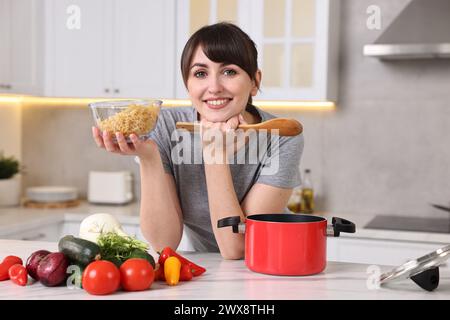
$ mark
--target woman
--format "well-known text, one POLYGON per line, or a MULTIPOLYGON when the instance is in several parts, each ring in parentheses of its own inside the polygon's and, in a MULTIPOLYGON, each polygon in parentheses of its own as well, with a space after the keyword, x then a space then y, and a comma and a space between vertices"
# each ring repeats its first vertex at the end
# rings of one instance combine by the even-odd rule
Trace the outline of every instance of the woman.
POLYGON ((166 246, 177 248, 185 229, 196 250, 203 251, 219 251, 224 259, 239 259, 244 257, 244 235, 231 232, 228 228, 217 228, 217 220, 230 216, 240 216, 243 221, 248 214, 284 212, 293 188, 300 184, 299 164, 303 148, 303 136, 289 137, 272 136, 268 145, 272 150, 262 150, 256 163, 229 163, 228 159, 237 155, 241 151, 256 147, 250 144, 235 146, 233 141, 221 148, 210 137, 233 133, 239 124, 253 124, 275 117, 251 105, 252 97, 257 94, 261 80, 261 73, 257 64, 257 52, 254 42, 237 26, 227 23, 220 23, 202 28, 192 35, 184 48, 181 60, 181 68, 183 79, 192 103, 193 107, 173 108, 162 109, 156 127, 149 135, 149 140, 140 141, 136 135, 130 135, 132 143, 127 144, 122 134, 116 133, 117 144, 113 142, 112 136, 106 132, 101 133, 97 128, 93 127, 93 136, 98 146, 110 152, 126 155, 135 155, 139 157, 141 180, 141 201, 140 216, 142 233, 156 252, 166 246), (177 150, 180 136, 188 143, 183 152, 193 151, 195 158, 205 161, 190 163, 180 163, 177 150), (201 121, 201 134, 181 134, 174 126, 179 121, 188 122, 201 121), (268 167, 275 167, 274 171, 264 172, 268 167))

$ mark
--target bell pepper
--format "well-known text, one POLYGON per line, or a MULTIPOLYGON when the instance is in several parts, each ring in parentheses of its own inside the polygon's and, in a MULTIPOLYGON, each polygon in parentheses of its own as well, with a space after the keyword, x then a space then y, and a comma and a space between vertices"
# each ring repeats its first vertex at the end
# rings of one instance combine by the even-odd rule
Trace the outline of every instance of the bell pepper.
POLYGON ((157 264, 155 271, 155 280, 158 281, 165 281, 164 270, 164 265, 157 264))
POLYGON ((5 257, 0 265, 0 281, 8 280, 10 278, 8 272, 10 267, 16 264, 18 264, 22 265, 23 263, 22 259, 20 257, 14 256, 10 255, 12 256, 9 256, 5 257))
POLYGON ((177 253, 172 249, 170 247, 166 247, 161 251, 158 262, 162 265, 163 265, 166 259, 173 256, 178 258, 182 264, 182 265, 186 264, 189 266, 193 276, 195 277, 200 275, 204 273, 206 270, 205 268, 198 265, 187 259, 183 257, 177 253))
POLYGON ((180 281, 188 281, 192 279, 193 277, 193 275, 190 266, 187 264, 182 264, 180 272, 180 281))
POLYGON ((172 286, 173 285, 177 285, 179 281, 180 277, 181 263, 179 259, 175 257, 168 257, 164 263, 164 274, 166 281, 167 284, 172 286))
POLYGON ((20 264, 15 264, 9 268, 8 273, 9 277, 13 283, 17 284, 21 286, 25 286, 27 284, 28 280, 28 274, 26 269, 27 268, 20 264))

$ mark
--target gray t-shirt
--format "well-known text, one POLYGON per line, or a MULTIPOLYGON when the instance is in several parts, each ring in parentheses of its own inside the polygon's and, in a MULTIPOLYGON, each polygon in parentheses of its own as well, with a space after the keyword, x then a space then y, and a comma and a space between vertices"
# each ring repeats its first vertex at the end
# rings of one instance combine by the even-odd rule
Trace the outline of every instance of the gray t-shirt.
MULTIPOLYGON (((148 136, 158 144, 162 161, 165 171, 174 177, 184 221, 185 230, 196 251, 218 251, 218 246, 212 230, 202 152, 201 142, 199 134, 190 133, 185 130, 176 130, 176 122, 195 122, 199 117, 194 107, 178 107, 176 108, 162 108, 155 128, 148 136)), ((259 183, 282 188, 294 188, 300 184, 300 177, 299 166, 304 144, 303 134, 293 137, 282 137, 275 135, 255 133, 249 141, 235 156, 229 164, 236 194, 239 201, 241 203, 253 185, 259 183)), ((249 104, 246 110, 261 118, 263 121, 276 117, 249 104)), ((230 216, 236 215, 230 212, 230 216)))

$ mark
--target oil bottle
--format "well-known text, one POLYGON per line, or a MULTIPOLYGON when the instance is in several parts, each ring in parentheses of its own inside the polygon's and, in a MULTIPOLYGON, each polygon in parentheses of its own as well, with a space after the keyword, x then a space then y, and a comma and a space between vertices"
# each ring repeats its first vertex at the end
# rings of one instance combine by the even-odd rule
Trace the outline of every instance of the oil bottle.
POLYGON ((310 169, 305 169, 304 174, 303 180, 301 188, 301 193, 300 212, 303 213, 313 213, 314 209, 314 191, 312 182, 311 171, 310 169))
POLYGON ((287 205, 289 210, 294 213, 300 213, 301 211, 300 205, 301 201, 301 188, 299 187, 294 188, 294 189, 290 198, 287 205))

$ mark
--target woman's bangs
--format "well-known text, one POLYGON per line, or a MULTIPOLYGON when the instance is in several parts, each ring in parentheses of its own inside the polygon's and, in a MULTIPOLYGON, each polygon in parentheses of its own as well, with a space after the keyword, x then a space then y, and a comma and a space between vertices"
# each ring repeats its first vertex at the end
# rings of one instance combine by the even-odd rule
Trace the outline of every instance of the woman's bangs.
POLYGON ((225 39, 219 36, 218 37, 206 39, 204 39, 208 41, 202 41, 201 45, 206 56, 212 61, 217 63, 234 64, 245 70, 246 69, 244 66, 248 65, 243 57, 243 55, 240 51, 237 43, 231 38, 225 39))

